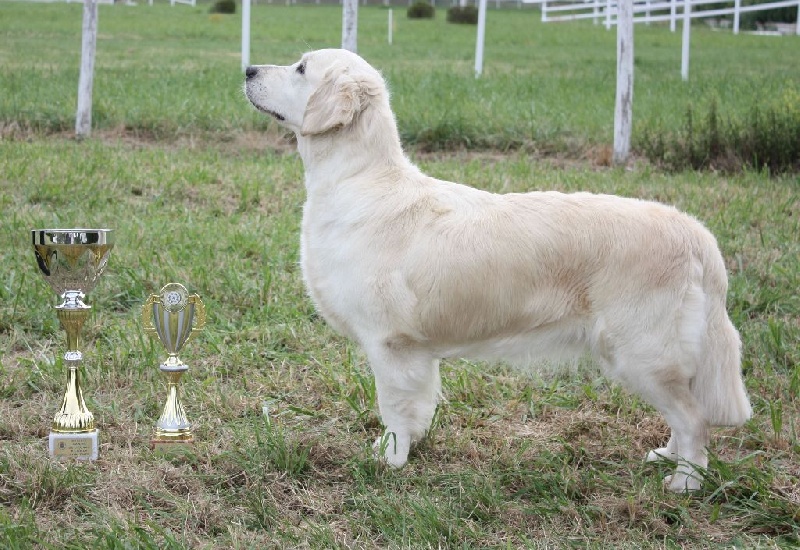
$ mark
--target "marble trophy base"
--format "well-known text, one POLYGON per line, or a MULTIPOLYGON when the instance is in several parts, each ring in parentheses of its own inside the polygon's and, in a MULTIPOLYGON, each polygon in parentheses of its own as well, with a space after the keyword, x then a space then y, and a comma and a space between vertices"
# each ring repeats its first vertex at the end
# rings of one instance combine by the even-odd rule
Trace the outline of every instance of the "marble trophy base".
POLYGON ((99 439, 99 429, 88 432, 75 433, 51 431, 49 435, 49 452, 52 459, 69 459, 94 461, 98 459, 99 439))

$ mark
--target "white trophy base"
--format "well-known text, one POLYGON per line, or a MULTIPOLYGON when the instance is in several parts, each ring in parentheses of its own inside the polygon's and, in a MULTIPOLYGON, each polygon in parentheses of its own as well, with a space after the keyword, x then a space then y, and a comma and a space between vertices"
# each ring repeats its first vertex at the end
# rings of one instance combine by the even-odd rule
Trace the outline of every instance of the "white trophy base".
POLYGON ((77 433, 49 432, 49 451, 51 458, 58 459, 97 460, 98 456, 99 440, 99 430, 95 429, 93 432, 77 433))

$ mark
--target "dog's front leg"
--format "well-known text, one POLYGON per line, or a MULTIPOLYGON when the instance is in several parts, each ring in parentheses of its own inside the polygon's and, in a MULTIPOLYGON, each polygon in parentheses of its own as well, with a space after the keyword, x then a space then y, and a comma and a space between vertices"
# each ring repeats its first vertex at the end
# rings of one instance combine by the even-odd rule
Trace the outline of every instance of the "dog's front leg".
POLYGON ((383 345, 367 353, 375 376, 377 396, 380 413, 385 429, 384 435, 376 440, 374 447, 376 454, 392 467, 399 468, 406 463, 412 443, 421 439, 429 429, 440 395, 439 360, 419 350, 401 349, 393 349, 389 346, 383 345))

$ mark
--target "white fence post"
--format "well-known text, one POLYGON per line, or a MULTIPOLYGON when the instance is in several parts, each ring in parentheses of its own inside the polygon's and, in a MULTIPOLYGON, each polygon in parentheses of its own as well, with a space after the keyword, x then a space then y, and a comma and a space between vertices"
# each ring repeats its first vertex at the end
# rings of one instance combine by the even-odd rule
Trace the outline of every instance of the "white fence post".
POLYGON ((619 0, 617 7, 617 81, 614 126, 614 140, 613 163, 617 165, 624 164, 627 160, 630 150, 633 96, 633 62, 634 58, 633 51, 634 46, 633 33, 633 0, 619 0))
POLYGON ((82 32, 82 42, 81 61, 79 78, 77 107, 75 131, 78 137, 88 137, 91 131, 93 75, 96 45, 97 24, 98 12, 96 0, 84 0, 82 32))
POLYGON ((734 7, 733 34, 738 34, 740 27, 740 14, 741 0, 734 0, 734 7))
POLYGON ((476 79, 482 75, 485 32, 486 8, 487 0, 480 0, 478 8, 478 17, 477 40, 476 46, 475 69, 476 79))
POLYGON ((677 4, 677 0, 671 0, 670 5, 670 31, 675 33, 676 29, 677 4))
POLYGON ((250 55, 250 14, 251 0, 242 0, 242 42, 241 65, 243 72, 251 62, 249 61, 250 55))
POLYGON ((357 53, 357 22, 358 0, 343 0, 343 7, 342 42, 342 48, 357 53))
POLYGON ((690 33, 691 21, 691 0, 684 0, 682 48, 681 71, 682 80, 688 81, 689 59, 690 33))

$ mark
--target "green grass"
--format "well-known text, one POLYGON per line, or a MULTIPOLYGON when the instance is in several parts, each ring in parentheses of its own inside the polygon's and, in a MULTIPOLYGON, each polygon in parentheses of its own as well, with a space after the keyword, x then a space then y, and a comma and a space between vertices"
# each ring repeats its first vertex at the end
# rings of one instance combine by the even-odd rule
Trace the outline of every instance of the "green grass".
MULTIPOLYGON (((542 376, 516 372, 502 366, 451 360, 441 368, 446 402, 439 407, 431 432, 402 471, 389 471, 372 459, 371 443, 381 432, 372 377, 357 346, 330 331, 305 295, 297 263, 299 221, 304 197, 301 162, 279 138, 280 132, 247 106, 239 90, 238 18, 214 20, 200 7, 101 6, 95 137, 81 142, 69 138, 77 77, 79 5, 0 3, 0 119, 4 127, 0 150, 0 367, 0 548, 53 548, 782 548, 800 545, 800 445, 797 422, 800 417, 800 184, 793 174, 662 172, 640 161, 618 171, 580 160, 538 159, 519 151, 434 154, 411 148, 411 154, 427 173, 499 192, 549 189, 614 193, 668 202, 699 217, 717 236, 730 272, 729 311, 744 340, 743 365, 755 415, 743 428, 715 431, 705 488, 691 496, 666 493, 660 484, 669 467, 641 461, 647 451, 664 443, 668 429, 654 410, 588 368, 542 376), (118 232, 109 268, 88 299, 94 310, 84 329, 85 396, 101 430, 100 460, 90 464, 56 464, 47 457, 46 437, 64 388, 63 337, 52 307, 56 298, 37 273, 29 235, 32 227, 109 226, 118 232), (198 439, 194 451, 178 458, 156 454, 147 445, 167 392, 158 364, 165 353, 141 329, 140 306, 148 295, 173 280, 202 295, 209 314, 207 329, 180 354, 191 367, 182 380, 183 400, 198 439)), ((364 8, 359 13, 361 51, 383 68, 393 87, 401 129, 409 142, 422 143, 419 130, 434 132, 449 107, 466 128, 479 123, 501 142, 539 131, 550 145, 577 137, 584 145, 608 143, 613 65, 613 34, 589 25, 543 26, 513 10, 490 13, 487 77, 476 82, 471 73, 474 31, 399 18, 393 48, 385 45, 383 8, 364 8)), ((692 75, 705 75, 684 86, 677 75, 680 40, 663 29, 637 27, 637 116, 673 116, 656 105, 675 105, 678 128, 685 101, 717 96, 720 107, 747 114, 759 81, 771 74, 762 95, 797 85, 795 39, 778 42, 701 31, 693 35, 692 75)), ((285 63, 306 49, 337 44, 339 8, 257 5, 253 61, 285 63)))
POLYGON ((703 218, 718 236, 731 271, 730 311, 743 336, 746 376, 756 415, 743 429, 716 432, 706 487, 696 496, 674 496, 660 487, 666 468, 641 462, 646 450, 663 443, 668 429, 651 408, 587 370, 546 378, 519 376, 503 367, 451 361, 442 368, 447 403, 439 408, 432 432, 402 472, 386 471, 372 460, 369 444, 380 432, 371 377, 358 348, 328 330, 304 295, 297 266, 297 226, 303 200, 298 157, 227 145, 177 146, 106 141, 35 140, 3 142, 3 235, 0 295, 3 406, 0 459, 1 540, 9 547, 35 541, 46 547, 254 547, 416 547, 622 546, 637 547, 732 545, 774 547, 797 539, 799 353, 797 181, 748 173, 733 177, 558 167, 519 155, 422 157, 419 162, 428 172, 498 191, 545 188, 607 192, 664 200, 703 218), (63 388, 62 339, 52 307, 55 298, 38 275, 28 241, 29 228, 48 226, 91 225, 115 227, 119 235, 108 270, 89 300, 95 309, 86 329, 86 397, 102 431, 101 460, 88 466, 51 464, 43 442, 63 388), (181 460, 154 455, 146 445, 166 393, 157 365, 163 352, 142 333, 138 308, 147 295, 174 279, 202 295, 210 315, 206 331, 187 345, 183 358, 191 365, 183 386, 188 415, 198 424, 196 452, 181 460))

